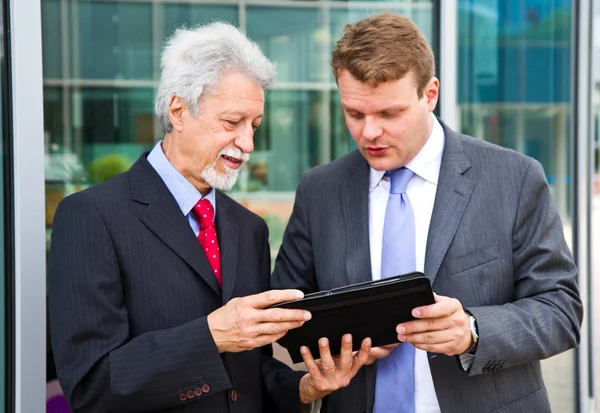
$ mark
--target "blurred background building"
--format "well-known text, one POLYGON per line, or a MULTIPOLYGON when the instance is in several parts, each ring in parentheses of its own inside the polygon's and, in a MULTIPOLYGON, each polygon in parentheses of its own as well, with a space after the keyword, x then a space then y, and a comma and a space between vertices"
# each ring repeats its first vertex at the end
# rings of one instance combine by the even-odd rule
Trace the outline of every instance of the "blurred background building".
POLYGON ((0 412, 66 412, 57 386, 45 321, 45 259, 55 208, 64 196, 106 180, 127 169, 162 136, 154 116, 153 101, 159 75, 160 52, 165 40, 177 27, 192 26, 219 18, 241 27, 277 63, 278 81, 266 97, 265 118, 255 137, 255 151, 231 195, 264 218, 269 225, 273 258, 278 250, 300 177, 312 167, 335 159, 355 148, 346 128, 329 64, 330 53, 346 24, 386 10, 411 17, 427 35, 436 56, 442 94, 438 114, 455 129, 532 156, 542 163, 564 224, 565 234, 580 269, 580 286, 587 311, 580 348, 543 361, 544 375, 554 412, 595 412, 594 347, 600 349, 599 328, 594 329, 593 287, 600 292, 600 272, 594 260, 600 258, 600 202, 600 78, 600 1, 552 0, 392 0, 388 1, 248 0, 0 0, 0 99, 2 139, 1 173, 2 185, 0 280, 0 373, 0 412))

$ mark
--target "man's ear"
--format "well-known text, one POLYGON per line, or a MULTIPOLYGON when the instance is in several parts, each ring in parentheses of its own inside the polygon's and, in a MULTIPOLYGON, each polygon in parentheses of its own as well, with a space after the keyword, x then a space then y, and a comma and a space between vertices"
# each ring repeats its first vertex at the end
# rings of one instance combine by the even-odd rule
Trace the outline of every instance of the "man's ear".
POLYGON ((432 77, 431 79, 425 87, 423 93, 427 100, 426 100, 429 111, 433 112, 437 104, 439 96, 439 81, 436 77, 432 77))
POLYGON ((168 116, 171 124, 173 128, 179 132, 183 131, 183 113, 187 106, 183 100, 183 99, 173 93, 169 101, 168 112, 168 116))

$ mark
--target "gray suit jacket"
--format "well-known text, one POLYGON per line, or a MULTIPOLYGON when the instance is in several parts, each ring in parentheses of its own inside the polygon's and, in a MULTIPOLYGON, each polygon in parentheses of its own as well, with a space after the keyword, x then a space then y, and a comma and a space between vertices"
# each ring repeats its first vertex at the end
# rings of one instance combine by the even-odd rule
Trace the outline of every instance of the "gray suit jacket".
MULTIPOLYGON (((543 169, 537 161, 515 152, 455 132, 444 126, 446 138, 437 190, 426 246, 425 272, 438 294, 457 298, 477 319, 480 340, 473 363, 468 373, 463 372, 456 357, 429 353, 429 363, 441 411, 445 413, 520 412, 549 412, 550 408, 540 369, 540 360, 577 346, 583 311, 576 282, 577 270, 564 239, 562 223, 549 191, 543 169)), ((368 217, 369 165, 357 151, 328 164, 317 167, 307 173, 298 186, 295 204, 276 263, 272 281, 273 288, 298 288, 308 293, 371 280, 368 217)), ((323 412, 371 412, 374 398, 375 366, 367 366, 361 370, 348 387, 334 393, 324 400, 323 412)))

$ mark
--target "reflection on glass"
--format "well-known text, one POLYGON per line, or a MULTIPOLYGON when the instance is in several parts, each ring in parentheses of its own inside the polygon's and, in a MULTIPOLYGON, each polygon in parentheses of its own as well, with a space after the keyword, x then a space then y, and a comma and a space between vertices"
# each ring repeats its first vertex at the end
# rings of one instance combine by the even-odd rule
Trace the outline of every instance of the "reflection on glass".
POLYGON ((152 3, 137 3, 94 1, 84 2, 70 1, 69 5, 71 20, 69 43, 73 77, 88 79, 151 79, 154 60, 153 47, 152 3))
POLYGON ((48 152, 51 148, 52 144, 64 145, 68 146, 70 142, 64 142, 65 134, 65 126, 63 121, 64 109, 64 101, 63 90, 58 87, 45 87, 43 93, 44 115, 45 147, 45 152, 48 152))
POLYGON ((185 26, 192 27, 212 21, 217 20, 226 21, 234 25, 238 24, 238 6, 211 6, 187 4, 167 4, 162 5, 164 9, 164 33, 166 37, 170 36, 176 28, 185 26))
POLYGON ((340 104, 339 94, 336 89, 330 92, 331 108, 331 151, 332 159, 336 159, 357 148, 346 126, 344 114, 340 104))
MULTIPOLYGON (((343 155, 355 147, 347 131, 329 65, 330 53, 345 24, 385 10, 412 14, 427 35, 431 35, 432 1, 398 0, 370 2, 368 6, 316 1, 312 4, 294 5, 294 1, 279 1, 250 5, 243 1, 211 2, 182 0, 153 2, 149 0, 42 0, 42 26, 44 77, 44 117, 46 157, 46 220, 48 236, 56 206, 64 196, 103 181, 125 169, 162 136, 154 115, 154 95, 159 73, 160 53, 165 40, 177 27, 190 27, 213 20, 224 20, 240 26, 277 65, 278 77, 274 89, 266 94, 265 117, 255 136, 255 150, 231 193, 240 202, 263 217, 269 226, 272 257, 276 255, 293 204, 295 188, 303 174, 312 167, 343 155)), ((56 377, 53 365, 49 364, 47 377, 50 382, 56 377)))
POLYGON ((62 26, 60 23, 61 5, 60 0, 46 0, 41 1, 42 31, 44 35, 42 38, 42 46, 44 51, 43 56, 43 74, 44 78, 61 78, 63 69, 61 56, 62 26))
POLYGON ((247 32, 250 38, 254 40, 271 60, 277 63, 278 82, 310 82, 325 81, 327 74, 325 73, 327 58, 325 54, 325 47, 327 40, 326 31, 322 24, 322 11, 318 8, 292 8, 254 7, 248 6, 247 11, 247 32))
MULTIPOLYGON (((572 45, 571 36, 571 1, 547 2, 523 0, 517 8, 510 2, 475 0, 460 0, 458 18, 458 51, 459 55, 458 86, 462 131, 469 134, 532 156, 541 162, 545 169, 552 194, 560 212, 567 241, 572 247, 573 237, 570 202, 572 198, 571 165, 571 139, 569 135, 571 64, 572 45)), ((574 380, 574 352, 570 351, 543 361, 542 368, 553 411, 573 412, 575 408, 574 380)))
POLYGON ((80 158, 86 172, 87 179, 93 184, 102 182, 125 169, 135 161, 141 153, 151 148, 154 142, 155 130, 153 101, 154 93, 152 89, 85 88, 80 90, 73 90, 74 112, 80 112, 81 124, 72 124, 72 134, 81 144, 80 151, 75 151, 80 158))
POLYGON ((294 191, 299 180, 310 168, 319 164, 320 151, 319 142, 321 125, 324 120, 322 114, 322 96, 321 92, 310 91, 274 90, 266 94, 265 117, 254 138, 255 148, 247 167, 241 174, 235 189, 243 192, 264 191, 294 191))

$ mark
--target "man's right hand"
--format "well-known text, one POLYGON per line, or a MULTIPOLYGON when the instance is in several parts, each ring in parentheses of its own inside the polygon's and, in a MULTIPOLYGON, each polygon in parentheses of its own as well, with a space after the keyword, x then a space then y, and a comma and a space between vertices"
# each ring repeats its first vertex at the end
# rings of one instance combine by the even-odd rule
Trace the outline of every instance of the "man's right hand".
POLYGON ((207 317, 208 325, 219 352, 237 352, 249 350, 275 342, 286 334, 288 330, 299 327, 311 318, 310 312, 303 310, 299 310, 276 308, 267 308, 275 304, 303 298, 303 293, 298 290, 271 290, 258 294, 244 297, 231 299, 227 304, 211 313, 207 317))

